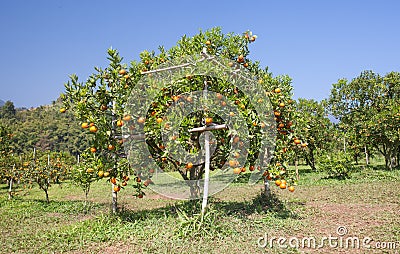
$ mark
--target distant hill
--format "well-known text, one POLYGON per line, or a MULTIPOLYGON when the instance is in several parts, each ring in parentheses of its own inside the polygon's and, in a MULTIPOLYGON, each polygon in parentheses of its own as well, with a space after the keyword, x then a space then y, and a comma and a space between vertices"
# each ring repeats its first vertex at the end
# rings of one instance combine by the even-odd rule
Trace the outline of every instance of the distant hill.
POLYGON ((6 103, 4 101, 0 99, 0 107, 4 105, 6 103))

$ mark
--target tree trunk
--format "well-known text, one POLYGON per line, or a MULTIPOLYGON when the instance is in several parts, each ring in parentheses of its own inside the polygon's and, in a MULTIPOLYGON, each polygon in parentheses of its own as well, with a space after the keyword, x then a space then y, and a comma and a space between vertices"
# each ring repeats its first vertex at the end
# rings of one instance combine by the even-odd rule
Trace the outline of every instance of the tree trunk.
POLYGON ((114 186, 116 185, 112 184, 112 213, 115 214, 118 212, 117 201, 117 192, 114 191, 114 186))
POLYGON ((366 145, 364 147, 365 157, 367 167, 369 164, 369 156, 368 151, 366 145))
POLYGON ((9 196, 8 194, 8 199, 12 199, 13 198, 12 191, 13 182, 13 178, 11 177, 9 181, 9 194, 8 192, 9 196))
POLYGON ((310 151, 310 156, 312 158, 309 158, 309 156, 306 155, 305 158, 307 165, 309 165, 313 171, 316 171, 315 162, 315 161, 312 151, 310 151))
MULTIPOLYGON (((112 105, 112 131, 111 133, 114 138, 116 135, 116 104, 115 100, 113 100, 112 105)), ((114 184, 112 184, 112 213, 115 214, 118 212, 117 201, 117 192, 114 191, 114 184)), ((114 172, 116 171, 117 163, 117 159, 115 153, 114 156, 114 172)))
POLYGON ((268 181, 265 177, 264 180, 264 193, 266 198, 269 199, 271 195, 270 189, 269 180, 268 181))
POLYGON ((44 189, 45 194, 46 198, 46 202, 49 203, 50 202, 49 199, 48 190, 46 189, 44 189))

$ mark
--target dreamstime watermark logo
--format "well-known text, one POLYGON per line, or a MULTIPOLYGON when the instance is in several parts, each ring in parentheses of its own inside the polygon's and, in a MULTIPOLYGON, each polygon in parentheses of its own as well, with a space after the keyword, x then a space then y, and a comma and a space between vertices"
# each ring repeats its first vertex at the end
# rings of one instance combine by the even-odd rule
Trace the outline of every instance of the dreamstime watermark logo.
MULTIPOLYGON (((198 112, 213 112, 222 122, 213 124, 224 127, 231 137, 229 154, 224 164, 218 165, 219 169, 211 174, 207 183, 208 195, 212 195, 224 189, 237 178, 228 162, 233 161, 237 163, 235 167, 240 168, 245 166, 249 151, 259 155, 255 163, 255 168, 266 166, 269 162, 275 147, 276 129, 274 117, 274 111, 266 92, 255 77, 245 68, 236 64, 232 64, 231 60, 209 55, 205 51, 200 54, 175 59, 158 67, 158 69, 145 72, 140 80, 132 91, 125 108, 125 113, 132 116, 132 120, 123 126, 124 146, 130 165, 141 173, 152 172, 152 180, 154 184, 148 187, 162 195, 177 199, 189 199, 193 198, 190 187, 196 185, 201 191, 205 185, 204 179, 184 179, 178 174, 171 173, 172 169, 162 168, 157 164, 159 159, 163 159, 165 163, 172 162, 184 169, 181 165, 193 165, 201 170, 201 165, 206 165, 206 150, 210 152, 210 158, 216 150, 218 141, 213 134, 213 130, 209 130, 207 136, 210 142, 204 143, 205 135, 200 130, 198 139, 201 147, 196 151, 188 151, 186 146, 176 140, 182 132, 182 120, 198 112), (216 81, 225 84, 229 83, 232 89, 237 89, 249 103, 254 110, 253 114, 257 116, 259 124, 263 126, 260 130, 259 147, 258 151, 254 151, 254 147, 249 144, 249 129, 246 117, 240 111, 240 105, 225 96, 223 91, 213 91, 207 88, 213 86, 216 81), (155 107, 160 108, 160 97, 165 96, 166 91, 171 92, 171 101, 162 104, 163 111, 153 117, 157 118, 158 128, 149 130, 146 126, 147 122, 156 122, 148 115, 155 107), (155 158, 154 149, 150 147, 149 143, 153 142, 155 135, 161 137, 162 144, 158 144, 160 158, 155 158), (194 83, 198 90, 194 91, 188 88, 189 82, 194 83)), ((249 183, 254 183, 261 179, 263 172, 256 170, 251 173, 249 183)))
POLYGON ((322 237, 317 239, 315 236, 301 237, 288 237, 290 238, 279 236, 281 237, 269 236, 267 233, 263 236, 258 238, 257 243, 258 247, 263 248, 273 248, 275 247, 285 249, 289 248, 300 249, 308 248, 309 249, 334 248, 347 249, 371 249, 392 250, 396 250, 400 248, 400 243, 395 241, 375 241, 370 237, 366 236, 361 238, 356 236, 348 236, 348 229, 344 226, 339 226, 336 231, 335 235, 322 236, 322 237))

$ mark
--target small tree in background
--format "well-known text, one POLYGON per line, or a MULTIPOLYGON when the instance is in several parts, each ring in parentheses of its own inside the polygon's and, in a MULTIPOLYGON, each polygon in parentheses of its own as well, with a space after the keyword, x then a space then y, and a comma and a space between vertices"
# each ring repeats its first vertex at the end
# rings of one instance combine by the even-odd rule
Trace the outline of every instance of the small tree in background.
POLYGON ((31 183, 36 183, 41 190, 45 193, 46 202, 49 203, 50 202, 48 192, 49 188, 54 184, 59 184, 68 176, 69 168, 72 163, 73 159, 67 154, 60 152, 36 152, 35 150, 31 156, 26 156, 25 160, 23 163, 24 168, 24 173, 23 177, 26 182, 31 183))
POLYGON ((297 131, 304 140, 306 142, 302 144, 301 155, 312 170, 316 170, 316 164, 317 158, 323 150, 327 152, 332 151, 332 142, 337 142, 333 138, 332 131, 333 133, 333 124, 327 116, 326 101, 318 102, 314 100, 309 100, 300 98, 295 106, 298 113, 298 117, 296 121, 297 125, 297 131))
POLYGON ((373 146, 376 150, 384 156, 385 160, 385 164, 388 169, 392 169, 399 165, 400 127, 400 73, 396 72, 392 72, 387 74, 383 77, 371 71, 364 71, 350 82, 344 79, 339 80, 332 88, 329 100, 330 109, 335 117, 339 118, 342 129, 354 137, 356 147, 361 147, 369 145, 373 146))

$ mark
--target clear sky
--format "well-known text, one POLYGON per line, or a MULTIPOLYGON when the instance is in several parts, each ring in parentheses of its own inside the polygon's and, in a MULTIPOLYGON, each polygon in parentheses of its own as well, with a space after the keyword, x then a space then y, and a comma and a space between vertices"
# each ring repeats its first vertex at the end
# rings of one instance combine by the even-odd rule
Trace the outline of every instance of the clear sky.
POLYGON ((109 47, 117 48, 126 63, 138 58, 139 53, 143 50, 157 50, 159 44, 169 48, 184 34, 191 35, 196 34, 199 30, 219 26, 226 32, 241 33, 249 29, 259 36, 255 44, 251 45, 251 59, 260 60, 262 66, 269 66, 269 70, 275 75, 288 74, 293 80, 295 98, 313 98, 318 100, 328 97, 331 85, 341 78, 353 79, 364 70, 373 70, 381 74, 393 71, 400 71, 400 1, 394 0, 323 0, 237 1, 233 0, 173 1, 157 1, 53 0, 1 0, 0 5, 0 75, 0 99, 13 101, 17 107, 34 107, 50 103, 57 98, 63 90, 69 75, 75 73, 83 82, 92 71, 94 66, 106 67, 106 52, 109 47))

